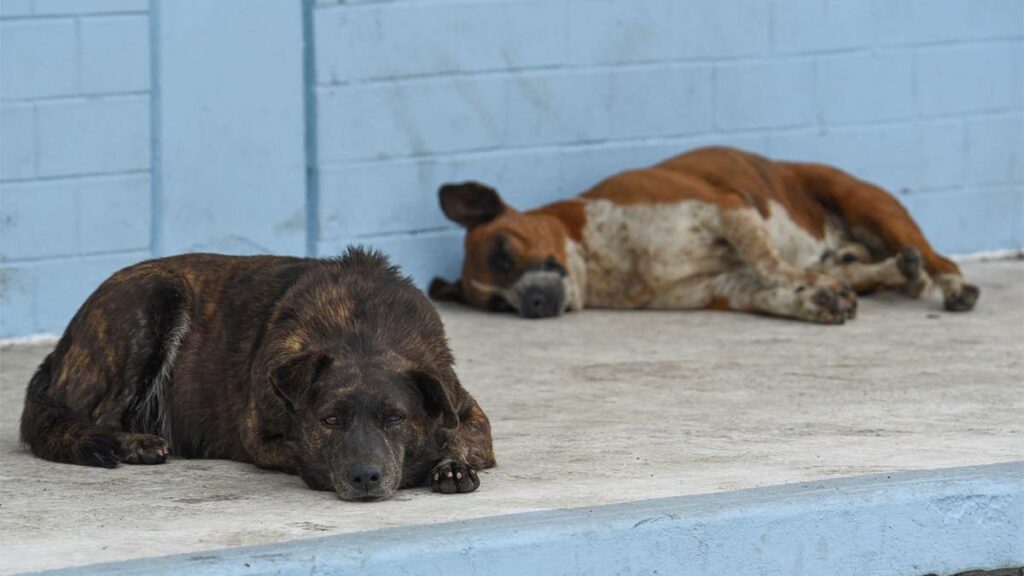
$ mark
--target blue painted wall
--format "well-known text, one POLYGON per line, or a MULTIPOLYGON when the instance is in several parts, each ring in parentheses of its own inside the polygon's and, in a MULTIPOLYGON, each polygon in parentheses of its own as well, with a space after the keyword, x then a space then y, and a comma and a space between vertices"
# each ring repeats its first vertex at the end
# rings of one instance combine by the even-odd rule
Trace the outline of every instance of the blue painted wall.
POLYGON ((436 208, 436 187, 447 180, 474 178, 495 183, 512 203, 524 208, 578 193, 609 174, 703 144, 725 143, 784 158, 832 161, 899 194, 940 249, 955 253, 1024 246, 1024 2, 1017 0, 501 0, 254 2, 182 0, 0 0, 0 337, 59 331, 86 295, 111 271, 139 259, 191 250, 332 255, 353 241, 382 247, 421 282, 436 274, 456 275, 461 250, 460 235, 436 208))

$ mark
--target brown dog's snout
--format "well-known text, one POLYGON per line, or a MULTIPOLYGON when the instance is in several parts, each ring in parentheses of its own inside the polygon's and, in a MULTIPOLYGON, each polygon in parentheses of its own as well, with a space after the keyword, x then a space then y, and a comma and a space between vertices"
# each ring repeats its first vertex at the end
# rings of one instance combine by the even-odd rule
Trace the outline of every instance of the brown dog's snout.
POLYGON ((539 318, 557 316, 561 311, 563 296, 560 294, 553 293, 553 290, 536 287, 532 287, 523 292, 519 308, 520 315, 526 318, 539 318))

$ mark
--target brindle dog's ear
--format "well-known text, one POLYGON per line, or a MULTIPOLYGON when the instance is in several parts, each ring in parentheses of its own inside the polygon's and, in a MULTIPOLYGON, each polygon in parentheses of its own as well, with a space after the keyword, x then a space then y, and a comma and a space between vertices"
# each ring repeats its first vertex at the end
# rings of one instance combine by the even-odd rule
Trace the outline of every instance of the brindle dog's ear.
POLYGON ((443 185, 439 190, 440 202, 442 210, 449 219, 465 227, 469 228, 492 221, 508 209, 496 191, 492 188, 478 182, 468 181, 461 183, 452 183, 443 185))
POLYGON ((440 277, 435 277, 432 281, 428 289, 428 294, 431 299, 439 301, 444 301, 465 302, 464 294, 462 288, 461 281, 450 282, 440 277))
POLYGON ((441 418, 443 428, 452 429, 459 427, 459 417, 454 402, 445 385, 436 377, 424 371, 414 371, 411 375, 424 400, 424 406, 428 415, 435 418, 441 418))
POLYGON ((331 360, 330 356, 321 352, 311 352, 291 359, 271 370, 271 381, 275 394, 281 398, 289 411, 295 411, 296 401, 301 395, 322 372, 330 366, 331 360))

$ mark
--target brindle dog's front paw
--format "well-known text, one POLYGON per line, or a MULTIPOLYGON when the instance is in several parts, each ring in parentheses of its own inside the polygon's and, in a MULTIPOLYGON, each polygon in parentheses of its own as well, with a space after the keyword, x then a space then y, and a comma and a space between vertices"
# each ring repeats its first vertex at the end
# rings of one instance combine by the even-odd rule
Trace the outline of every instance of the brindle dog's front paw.
POLYGON ((432 490, 446 494, 461 493, 467 493, 476 490, 481 483, 475 470, 468 465, 449 460, 444 460, 433 469, 430 476, 430 482, 432 490))
POLYGON ((128 464, 160 464, 166 462, 169 454, 169 445, 167 441, 159 436, 147 434, 125 434, 121 441, 121 461, 128 464))

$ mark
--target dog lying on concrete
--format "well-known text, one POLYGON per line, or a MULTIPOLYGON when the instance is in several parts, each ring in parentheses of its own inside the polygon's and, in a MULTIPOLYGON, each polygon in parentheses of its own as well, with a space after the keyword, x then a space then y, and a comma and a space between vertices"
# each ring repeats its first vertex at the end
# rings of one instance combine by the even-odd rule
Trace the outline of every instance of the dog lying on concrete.
POLYGON ((980 290, 965 280, 955 263, 935 252, 908 213, 894 197, 878 187, 829 166, 775 161, 732 148, 716 147, 685 153, 648 168, 624 172, 609 178, 578 197, 522 213, 506 205, 495 190, 476 182, 444 185, 440 190, 440 204, 447 217, 467 229, 462 277, 454 283, 438 278, 429 287, 432 298, 462 301, 487 310, 513 309, 526 318, 548 317, 585 307, 628 309, 718 309, 748 311, 838 325, 856 316, 856 295, 891 287, 917 298, 933 281, 942 291, 947 311, 972 310, 980 290))
POLYGON ((20 434, 35 455, 51 461, 103 467, 163 463, 170 455, 237 460, 300 475, 312 489, 333 490, 344 500, 376 500, 391 497, 398 488, 426 484, 443 493, 470 492, 480 486, 477 471, 495 465, 488 418, 457 379, 441 321, 430 301, 379 254, 353 249, 340 259, 322 260, 266 256, 250 257, 192 254, 148 261, 117 272, 94 292, 75 315, 55 350, 44 361, 29 383, 20 434))

